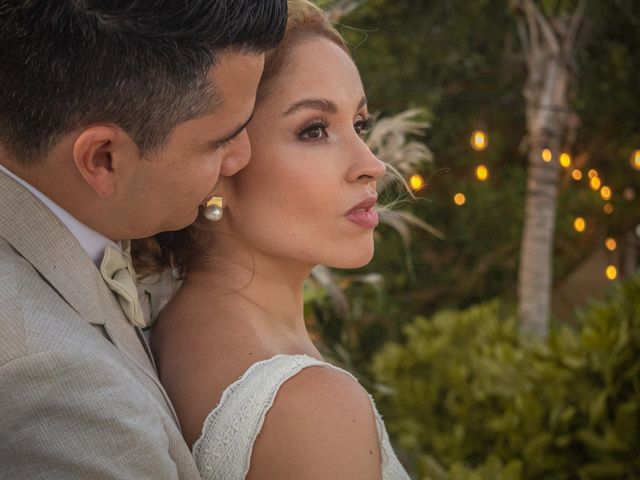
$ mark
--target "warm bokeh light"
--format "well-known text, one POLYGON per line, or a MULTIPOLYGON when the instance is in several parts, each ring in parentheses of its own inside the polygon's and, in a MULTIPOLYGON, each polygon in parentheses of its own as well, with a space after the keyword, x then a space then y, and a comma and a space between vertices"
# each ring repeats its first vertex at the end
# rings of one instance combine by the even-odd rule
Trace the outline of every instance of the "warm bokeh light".
POLYGON ((614 208, 613 204, 609 203, 606 203, 603 208, 604 213, 608 215, 612 214, 614 212, 614 208))
POLYGON ((584 232, 584 231, 586 227, 586 221, 581 217, 577 217, 574 222, 574 229, 578 232, 584 232))
POLYGON ((409 182, 410 187, 414 191, 418 191, 425 187, 425 182, 422 176, 418 174, 415 174, 410 177, 409 182))
POLYGON ((562 167, 567 168, 571 165, 571 155, 565 152, 560 155, 559 160, 562 167))
POLYGON ((551 162, 552 158, 552 154, 551 150, 547 149, 544 149, 542 152, 542 159, 546 162, 551 162))
POLYGON ((612 193, 612 192, 611 188, 607 186, 603 186, 600 190, 600 194, 602 199, 607 201, 611 199, 612 193))
POLYGON ((577 181, 580 181, 583 177, 582 171, 578 169, 574 169, 571 174, 572 178, 577 181))
POLYGON ((599 176, 597 171, 594 169, 590 169, 588 172, 588 176, 590 179, 599 176))
POLYGON ((477 151, 482 151, 486 149, 488 145, 488 137, 486 133, 480 130, 477 130, 472 133, 470 142, 473 149, 477 151))
POLYGON ((466 199, 465 195, 461 193, 458 193, 454 195, 454 202, 456 205, 461 206, 465 204, 466 203, 466 199))
POLYGON ((599 190, 601 185, 601 181, 599 177, 595 176, 597 177, 592 177, 590 180, 590 186, 594 191, 598 191, 599 190))
POLYGON ((625 200, 630 202, 634 200, 636 195, 635 196, 635 191, 632 187, 627 187, 623 192, 623 197, 625 200))
POLYGON ((605 248, 606 246, 607 250, 612 251, 616 250, 617 246, 617 243, 615 239, 610 237, 605 240, 605 248))
POLYGON ((488 168, 484 165, 479 165, 476 169, 476 176, 478 180, 483 181, 487 180, 489 173, 488 168))
POLYGON ((606 269, 606 277, 610 280, 614 280, 616 279, 618 274, 617 269, 614 265, 608 265, 606 269))
POLYGON ((631 166, 635 169, 640 171, 640 149, 633 151, 631 158, 631 166))

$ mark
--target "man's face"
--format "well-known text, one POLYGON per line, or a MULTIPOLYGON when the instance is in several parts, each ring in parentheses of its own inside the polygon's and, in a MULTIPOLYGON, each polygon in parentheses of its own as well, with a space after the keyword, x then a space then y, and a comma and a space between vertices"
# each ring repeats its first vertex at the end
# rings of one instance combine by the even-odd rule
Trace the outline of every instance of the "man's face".
POLYGON ((257 87, 264 65, 264 54, 226 53, 221 55, 209 75, 217 94, 218 104, 212 113, 178 124, 171 133, 164 148, 147 158, 134 161, 122 191, 117 193, 120 202, 125 206, 126 218, 121 219, 122 238, 142 238, 159 232, 176 230, 187 226, 196 219, 199 206, 209 198, 220 176, 230 176, 248 164, 251 152, 245 127, 253 112, 257 87))

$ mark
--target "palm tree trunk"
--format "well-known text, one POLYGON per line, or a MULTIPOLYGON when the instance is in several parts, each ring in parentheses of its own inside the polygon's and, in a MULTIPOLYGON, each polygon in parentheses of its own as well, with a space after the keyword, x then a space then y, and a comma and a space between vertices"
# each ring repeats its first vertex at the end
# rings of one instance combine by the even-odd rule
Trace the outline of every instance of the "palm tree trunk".
POLYGON ((552 267, 557 198, 560 178, 560 166, 557 160, 561 150, 568 147, 567 131, 572 115, 569 109, 569 98, 571 82, 571 70, 570 65, 575 39, 575 33, 582 15, 580 7, 572 18, 550 20, 541 13, 532 0, 521 0, 520 11, 524 14, 518 25, 526 57, 528 76, 524 92, 527 110, 526 118, 527 136, 529 143, 527 192, 525 207, 525 217, 520 259, 518 292, 521 329, 525 333, 545 337, 548 331, 549 315, 553 273, 552 267), (544 161, 542 153, 547 148, 552 154, 552 161, 544 161))
POLYGON ((639 243, 636 235, 634 231, 629 231, 623 236, 622 249, 621 272, 620 278, 623 279, 628 278, 636 274, 638 270, 637 267, 638 253, 637 255, 638 243, 639 243))
POLYGON ((542 157, 543 150, 548 149, 552 152, 553 160, 557 158, 563 145, 565 114, 557 109, 566 104, 567 94, 568 74, 558 60, 542 57, 537 72, 543 72, 545 82, 541 88, 531 82, 525 94, 527 101, 527 128, 529 141, 527 193, 525 207, 525 219, 521 250, 519 277, 519 310, 522 330, 540 336, 546 336, 547 332, 552 283, 552 263, 557 199, 560 167, 558 161, 545 162, 542 157))

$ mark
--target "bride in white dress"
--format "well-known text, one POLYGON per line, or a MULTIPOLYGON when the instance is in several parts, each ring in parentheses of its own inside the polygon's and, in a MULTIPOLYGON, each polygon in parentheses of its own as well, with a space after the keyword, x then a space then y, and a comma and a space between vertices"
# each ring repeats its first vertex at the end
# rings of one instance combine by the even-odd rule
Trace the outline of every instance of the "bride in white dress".
MULTIPOLYGON (((376 210, 376 183, 385 173, 385 165, 370 152, 362 138, 371 124, 360 76, 340 35, 332 28, 320 10, 303 0, 290 1, 289 24, 281 47, 267 55, 253 119, 231 142, 248 133, 252 149, 251 162, 235 176, 225 178, 211 194, 224 199, 222 218, 214 222, 201 218, 189 229, 158 237, 165 258, 184 275, 181 287, 162 312, 152 334, 152 344, 161 378, 170 396, 203 478, 220 480, 287 479, 403 480, 409 478, 392 449, 383 422, 370 397, 352 375, 325 362, 307 334, 303 313, 303 283, 314 266, 320 264, 338 268, 354 268, 366 264, 373 255, 373 231, 378 222, 376 210)), ((217 206, 208 206, 210 220, 220 212, 217 206)))

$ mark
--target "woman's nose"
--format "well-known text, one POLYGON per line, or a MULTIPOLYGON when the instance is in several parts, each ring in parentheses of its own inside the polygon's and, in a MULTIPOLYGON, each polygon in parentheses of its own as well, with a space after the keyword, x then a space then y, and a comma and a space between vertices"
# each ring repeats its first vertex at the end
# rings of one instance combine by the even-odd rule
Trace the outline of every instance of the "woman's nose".
POLYGON ((348 181, 352 182, 359 181, 364 181, 368 182, 380 180, 386 174, 386 168, 384 162, 377 158, 362 139, 358 138, 359 143, 353 153, 354 157, 354 161, 348 173, 348 181))

